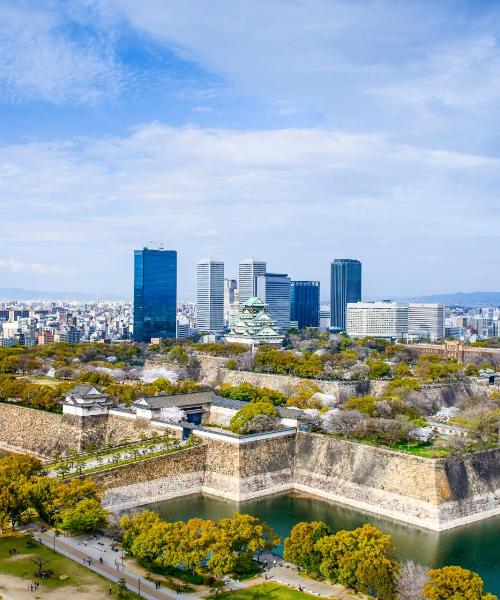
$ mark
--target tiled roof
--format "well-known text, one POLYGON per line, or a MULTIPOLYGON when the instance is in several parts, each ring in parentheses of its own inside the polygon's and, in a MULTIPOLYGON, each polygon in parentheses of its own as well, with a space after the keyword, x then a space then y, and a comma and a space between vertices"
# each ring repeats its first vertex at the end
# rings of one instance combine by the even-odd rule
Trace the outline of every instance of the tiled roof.
POLYGON ((134 406, 141 408, 159 409, 167 407, 185 407, 193 405, 208 404, 212 402, 214 396, 213 392, 207 391, 209 392, 197 392, 186 394, 152 396, 139 399, 138 401, 134 402, 134 406))
POLYGON ((79 384, 67 393, 77 398, 106 398, 107 396, 106 394, 102 393, 99 389, 92 385, 88 384, 79 384), (97 393, 91 393, 94 389, 97 393))

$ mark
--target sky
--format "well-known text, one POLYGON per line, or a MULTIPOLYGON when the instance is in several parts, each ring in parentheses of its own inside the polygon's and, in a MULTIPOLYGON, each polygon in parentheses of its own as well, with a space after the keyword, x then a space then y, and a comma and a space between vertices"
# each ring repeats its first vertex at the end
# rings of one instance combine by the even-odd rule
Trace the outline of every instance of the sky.
POLYGON ((225 260, 226 277, 236 277, 238 260, 252 255, 267 261, 269 271, 289 273, 293 279, 320 279, 323 298, 328 298, 329 263, 335 258, 357 258, 363 262, 363 295, 384 297, 499 289, 500 275, 500 2, 483 0, 345 0, 1 0, 0 17, 0 287, 132 295, 133 250, 158 241, 179 252, 178 298, 194 298, 196 261, 207 256, 225 260))

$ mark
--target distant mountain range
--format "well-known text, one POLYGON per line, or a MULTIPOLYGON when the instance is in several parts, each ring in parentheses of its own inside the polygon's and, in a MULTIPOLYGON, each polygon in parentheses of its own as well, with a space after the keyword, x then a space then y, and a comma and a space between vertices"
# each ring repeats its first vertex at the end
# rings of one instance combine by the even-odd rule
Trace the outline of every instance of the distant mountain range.
POLYGON ((420 296, 406 299, 418 302, 437 302, 449 305, 469 306, 480 305, 484 306, 489 305, 500 306, 500 292, 471 292, 467 293, 461 292, 420 296))
MULTIPOLYGON (((80 301, 95 301, 98 295, 82 292, 54 292, 30 290, 19 288, 0 288, 0 300, 36 300, 69 301, 75 300, 80 301)), ((131 299, 121 295, 109 294, 98 294, 99 300, 123 301, 131 299)))
MULTIPOLYGON (((496 306, 500 306, 500 292, 481 292, 479 291, 466 293, 462 292, 417 296, 388 296, 387 299, 402 301, 429 302, 437 302, 449 305, 471 306, 480 305, 485 306, 489 305, 496 306)), ((60 292, 38 291, 19 288, 0 288, 0 300, 32 300, 69 301, 73 300, 82 301, 95 301, 98 295, 84 292, 60 292)), ((98 294, 99 300, 122 301, 129 301, 132 299, 121 295, 111 294, 98 294)), ((370 300, 382 298, 377 298, 366 298, 370 300)))

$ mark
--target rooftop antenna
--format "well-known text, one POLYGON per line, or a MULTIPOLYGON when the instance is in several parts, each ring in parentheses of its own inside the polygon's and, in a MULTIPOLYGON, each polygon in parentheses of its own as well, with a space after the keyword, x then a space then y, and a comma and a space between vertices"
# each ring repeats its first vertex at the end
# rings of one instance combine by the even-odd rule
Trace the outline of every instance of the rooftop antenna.
POLYGON ((165 248, 165 246, 164 242, 155 241, 151 241, 149 242, 151 249, 162 250, 166 249, 165 248))

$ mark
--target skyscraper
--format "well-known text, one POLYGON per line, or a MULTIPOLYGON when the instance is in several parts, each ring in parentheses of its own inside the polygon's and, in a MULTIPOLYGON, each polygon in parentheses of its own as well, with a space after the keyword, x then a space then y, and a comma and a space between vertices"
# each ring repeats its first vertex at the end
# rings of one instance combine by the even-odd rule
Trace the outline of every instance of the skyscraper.
POLYGON ((290 309, 290 320, 297 323, 297 327, 301 329, 305 327, 320 327, 320 281, 291 281, 290 309))
POLYGON ((207 258, 200 261, 197 266, 197 303, 196 324, 197 330, 218 333, 224 331, 224 262, 207 258))
POLYGON ((177 272, 177 252, 172 250, 154 249, 145 248, 134 251, 134 337, 136 341, 150 342, 151 338, 176 338, 177 272))
POLYGON ((350 259, 336 259, 331 264, 331 326, 338 328, 344 332, 346 328, 346 309, 347 303, 353 303, 361 301, 361 290, 362 272, 361 261, 350 259))
POLYGON ((239 303, 240 311, 248 299, 257 295, 256 286, 256 277, 266 274, 266 262, 254 259, 255 258, 249 258, 241 261, 239 265, 238 280, 239 303))
POLYGON ((256 277, 256 294, 267 306, 267 311, 274 321, 276 327, 281 333, 285 333, 290 327, 290 297, 291 281, 287 274, 271 273, 267 273, 256 277))

